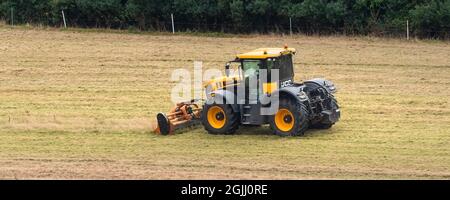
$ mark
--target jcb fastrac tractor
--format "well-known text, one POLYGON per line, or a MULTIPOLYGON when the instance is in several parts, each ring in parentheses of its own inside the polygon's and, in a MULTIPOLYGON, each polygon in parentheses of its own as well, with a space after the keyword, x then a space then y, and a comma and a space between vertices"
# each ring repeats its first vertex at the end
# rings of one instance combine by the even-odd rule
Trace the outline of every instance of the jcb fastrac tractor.
POLYGON ((210 80, 204 85, 208 88, 206 101, 202 107, 194 100, 187 102, 179 103, 167 114, 159 113, 157 116, 158 126, 155 131, 162 134, 169 134, 180 128, 201 123, 209 134, 233 134, 242 125, 258 125, 269 124, 274 134, 281 136, 295 136, 304 134, 308 128, 328 129, 340 119, 340 111, 336 100, 333 95, 336 91, 334 84, 330 81, 323 79, 314 79, 298 83, 294 82, 294 75, 293 56, 297 51, 293 48, 285 48, 260 48, 247 53, 237 55, 236 59, 226 64, 226 76, 210 80), (268 115, 261 112, 265 109, 269 109, 274 104, 278 105, 277 109, 268 115), (231 65, 236 66, 238 74, 229 75, 231 65), (278 78, 272 80, 272 74, 275 69, 278 73, 278 78), (254 86, 256 81, 257 87, 252 87, 252 82, 254 86), (244 90, 243 94, 237 94, 244 90), (267 101, 268 97, 273 101, 267 101))

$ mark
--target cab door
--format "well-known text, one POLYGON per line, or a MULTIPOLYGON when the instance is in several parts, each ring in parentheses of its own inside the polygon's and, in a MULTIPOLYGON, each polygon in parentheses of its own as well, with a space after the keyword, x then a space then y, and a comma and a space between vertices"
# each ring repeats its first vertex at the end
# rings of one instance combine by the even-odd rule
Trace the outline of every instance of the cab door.
POLYGON ((244 124, 248 124, 259 125, 263 123, 264 118, 260 114, 261 102, 260 104, 259 97, 262 93, 262 89, 260 86, 260 70, 264 68, 264 60, 242 60, 242 64, 243 74, 242 76, 245 84, 241 84, 245 92, 245 98, 240 102, 241 108, 241 122, 244 124))
POLYGON ((246 101, 247 99, 246 104, 257 104, 259 93, 260 95, 259 86, 259 79, 260 69, 262 68, 263 64, 262 60, 244 60, 242 61, 243 71, 243 76, 245 81, 246 101))

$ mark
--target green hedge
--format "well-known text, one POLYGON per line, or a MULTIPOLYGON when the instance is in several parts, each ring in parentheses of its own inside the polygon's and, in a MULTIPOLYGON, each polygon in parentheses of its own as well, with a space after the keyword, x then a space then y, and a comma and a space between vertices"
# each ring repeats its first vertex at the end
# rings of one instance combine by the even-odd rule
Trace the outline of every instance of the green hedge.
POLYGON ((19 24, 24 23, 39 24, 62 26, 61 10, 64 10, 69 26, 151 30, 171 30, 170 13, 174 13, 176 30, 209 31, 240 33, 246 33, 257 32, 261 33, 274 32, 289 32, 289 20, 292 19, 294 32, 324 34, 343 33, 357 34, 404 35, 406 27, 406 20, 410 20, 411 33, 421 37, 449 37, 450 23, 450 0, 166 0, 40 0, 0 0, 0 17, 8 23, 11 23, 11 7, 14 11, 14 23, 19 24))

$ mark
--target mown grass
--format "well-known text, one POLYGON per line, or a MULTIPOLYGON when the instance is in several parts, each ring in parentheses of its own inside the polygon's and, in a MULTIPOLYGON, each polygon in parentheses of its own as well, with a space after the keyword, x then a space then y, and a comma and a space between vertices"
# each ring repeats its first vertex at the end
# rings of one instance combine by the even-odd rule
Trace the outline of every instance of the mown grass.
POLYGON ((252 178, 265 179, 356 179, 363 178, 386 179, 450 179, 450 174, 450 89, 450 44, 446 42, 412 41, 361 37, 321 37, 241 36, 220 38, 203 36, 146 34, 120 34, 91 31, 0 27, 0 178, 109 179, 127 178, 152 179, 228 178, 247 179, 252 178), (267 127, 241 128, 235 136, 212 136, 200 128, 168 137, 151 134, 151 119, 158 112, 171 108, 170 91, 175 82, 169 81, 171 71, 177 68, 192 69, 194 60, 201 60, 207 68, 223 69, 223 64, 237 53, 265 46, 281 46, 286 43, 298 49, 296 57, 296 81, 304 80, 315 77, 325 77, 336 82, 339 91, 337 95, 342 111, 342 120, 330 130, 310 130, 304 137, 284 138, 273 136, 267 127))

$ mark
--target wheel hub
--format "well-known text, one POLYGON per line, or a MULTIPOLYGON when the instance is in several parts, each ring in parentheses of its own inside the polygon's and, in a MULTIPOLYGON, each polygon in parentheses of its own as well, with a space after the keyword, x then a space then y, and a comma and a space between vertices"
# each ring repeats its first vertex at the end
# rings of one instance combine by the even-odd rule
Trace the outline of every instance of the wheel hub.
POLYGON ((285 115, 287 116, 284 116, 283 120, 285 121, 283 122, 290 123, 292 122, 292 117, 290 115, 285 115))
POLYGON ((217 116, 215 116, 217 120, 222 121, 224 118, 224 114, 221 112, 220 112, 215 115, 217 116))
POLYGON ((224 127, 226 123, 227 119, 225 112, 220 106, 214 105, 216 106, 213 106, 206 111, 207 113, 207 119, 212 128, 216 129, 220 129, 224 127))
POLYGON ((281 131, 287 132, 293 129, 294 127, 294 117, 292 113, 288 109, 284 108, 282 108, 275 114, 274 119, 276 127, 281 131))

